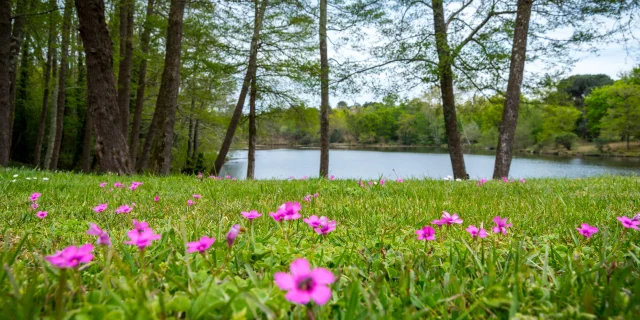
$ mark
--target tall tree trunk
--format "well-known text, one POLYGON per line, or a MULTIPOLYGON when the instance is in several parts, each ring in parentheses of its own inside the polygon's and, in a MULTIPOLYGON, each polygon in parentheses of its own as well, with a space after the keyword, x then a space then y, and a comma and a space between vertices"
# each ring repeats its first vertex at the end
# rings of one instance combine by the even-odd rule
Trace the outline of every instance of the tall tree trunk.
MULTIPOLYGON (((244 78, 243 83, 235 109, 231 119, 223 142, 217 156, 212 172, 217 175, 220 171, 225 162, 226 156, 229 150, 242 113, 242 111, 249 88, 252 74, 257 67, 257 58, 259 37, 263 22, 268 0, 262 0, 260 7, 259 13, 255 18, 253 34, 250 47, 250 51, 247 71, 244 78)), ((255 5, 259 5, 256 0, 255 5)))
POLYGON ((439 71, 440 85, 443 107, 443 111, 448 148, 453 170, 454 178, 458 179, 468 179, 468 175, 466 171, 458 127, 453 84, 452 58, 447 36, 447 27, 445 23, 443 0, 432 0, 432 7, 434 18, 434 27, 436 42, 436 46, 439 62, 439 71))
POLYGON ((327 47, 327 0, 320 0, 320 16, 319 27, 320 57, 321 73, 320 77, 321 89, 320 127, 320 169, 319 171, 320 177, 326 177, 329 172, 329 88, 329 71, 327 47))
MULTIPOLYGON (((27 18, 22 14, 26 13, 26 9, 28 2, 27 0, 22 0, 17 2, 16 13, 17 17, 14 19, 13 28, 11 32, 11 40, 9 45, 10 49, 10 63, 9 68, 10 88, 9 99, 10 97, 11 112, 9 120, 9 132, 12 136, 14 123, 16 103, 17 75, 19 55, 21 51, 24 38, 24 25, 27 18)), ((11 145, 11 138, 9 142, 11 145)))
MULTIPOLYGON (((50 166, 55 143, 55 135, 57 123, 57 118, 58 84, 59 86, 57 75, 58 70, 57 57, 57 53, 54 49, 53 53, 52 72, 53 85, 52 88, 52 96, 50 104, 50 121, 47 146, 45 156, 43 169, 44 168, 48 169, 50 166)), ((54 47, 55 45, 55 39, 54 41, 54 47)))
POLYGON ((0 43, 5 44, 0 46, 0 166, 8 168, 11 139, 10 120, 11 113, 10 98, 10 76, 9 72, 10 60, 10 52, 9 48, 6 44, 10 43, 11 39, 11 9, 9 0, 0 0, 0 43))
POLYGON ((252 74, 250 94, 249 104, 250 108, 249 117, 249 133, 248 154, 247 179, 254 179, 255 173, 255 163, 256 141, 256 98, 257 94, 256 73, 252 74))
MULTIPOLYGON (((44 74, 45 77, 44 82, 44 86, 43 101, 38 132, 35 149, 33 164, 38 168, 41 164, 42 145, 43 144, 46 126, 46 122, 49 105, 50 83, 51 72, 53 60, 53 55, 55 36, 54 12, 49 14, 49 30, 47 46, 47 59, 44 74)), ((52 8, 56 6, 55 0, 50 0, 48 6, 52 8)))
POLYGON ((134 117, 132 125, 129 149, 131 160, 135 167, 137 167, 137 156, 141 122, 142 114, 144 103, 144 97, 146 85, 147 56, 149 51, 150 31, 151 31, 150 18, 153 14, 154 0, 148 0, 145 19, 144 26, 140 39, 140 44, 143 57, 140 62, 138 77, 138 87, 137 89, 135 106, 134 117))
POLYGON ((119 8, 120 24, 120 58, 118 78, 118 101, 121 117, 121 125, 124 136, 128 137, 130 99, 130 83, 132 66, 133 54, 132 40, 133 34, 133 24, 134 0, 121 0, 119 8))
POLYGON ((151 123, 148 130, 140 157, 136 163, 136 170, 139 172, 143 172, 147 170, 148 164, 151 154, 151 150, 154 144, 155 140, 156 132, 158 125, 160 115, 156 109, 153 114, 151 123))
POLYGON ((156 112, 162 112, 161 122, 158 122, 160 131, 158 142, 158 157, 156 161, 157 174, 166 175, 170 173, 174 128, 178 102, 178 94, 180 82, 180 62, 183 19, 186 0, 172 0, 170 6, 169 21, 164 68, 158 98, 156 104, 156 112))
POLYGON ((518 4, 511 58, 510 65, 510 72, 507 87, 507 92, 502 119, 499 130, 500 133, 497 147, 496 158, 493 175, 493 179, 500 179, 503 177, 508 177, 512 158, 521 92, 521 88, 526 58, 527 40, 533 0, 518 0, 518 4))
POLYGON ((96 156, 99 160, 101 168, 106 171, 124 174, 132 173, 132 168, 130 164, 126 138, 120 130, 112 130, 120 127, 121 121, 120 112, 117 102, 115 80, 113 72, 113 63, 111 42, 104 15, 104 0, 76 0, 75 4, 79 20, 79 28, 85 51, 87 70, 91 70, 87 73, 88 93, 88 113, 92 115, 93 119, 96 138, 96 156))
POLYGON ((61 50, 59 75, 57 110, 56 120, 55 141, 49 169, 53 170, 57 169, 58 161, 62 142, 64 118, 66 95, 66 76, 69 51, 69 42, 71 25, 72 11, 73 7, 72 0, 65 0, 65 6, 63 18, 61 50))

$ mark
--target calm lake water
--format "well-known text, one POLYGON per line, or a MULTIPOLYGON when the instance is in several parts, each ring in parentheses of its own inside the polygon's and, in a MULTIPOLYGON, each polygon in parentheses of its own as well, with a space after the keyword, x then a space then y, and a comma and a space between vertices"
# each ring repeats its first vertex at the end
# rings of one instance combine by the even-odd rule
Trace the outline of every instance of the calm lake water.
MULTIPOLYGON (((375 179, 383 176, 388 179, 405 178, 429 178, 440 179, 452 173, 449 155, 446 150, 426 148, 403 149, 337 150, 330 150, 330 173, 340 179, 375 179)), ((527 156, 515 156, 511 168, 511 177, 535 178, 540 177, 566 177, 571 178, 606 175, 640 175, 640 159, 632 158, 616 158, 596 157, 574 158, 554 156, 527 156)), ((273 149, 271 150, 257 150, 256 155, 256 179, 286 179, 292 176, 299 178, 306 176, 317 177, 319 167, 319 149, 273 149)), ((491 154, 465 154, 466 167, 471 179, 488 178, 492 176, 495 157, 491 154)), ((233 151, 221 174, 239 178, 246 178, 247 150, 233 151)))

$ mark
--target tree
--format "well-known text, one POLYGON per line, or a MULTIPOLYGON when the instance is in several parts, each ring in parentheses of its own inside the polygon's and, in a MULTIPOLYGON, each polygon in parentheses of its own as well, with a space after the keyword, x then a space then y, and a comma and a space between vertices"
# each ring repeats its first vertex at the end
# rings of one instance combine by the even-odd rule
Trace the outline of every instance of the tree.
POLYGON ((548 105, 545 106, 543 111, 544 115, 541 131, 537 134, 538 141, 541 143, 557 142, 558 136, 562 140, 567 140, 566 137, 572 135, 576 127, 576 120, 580 117, 581 113, 573 107, 548 105))
MULTIPOLYGON (((254 23, 253 34, 251 40, 248 67, 243 82, 237 102, 223 141, 214 164, 212 171, 215 175, 219 173, 226 160, 226 156, 229 150, 242 113, 242 111, 249 88, 251 80, 251 76, 257 67, 257 62, 258 44, 263 23, 264 16, 267 8, 268 0, 263 0, 260 2, 260 8, 257 12, 259 14, 253 18, 258 22, 254 23)), ((259 5, 257 1, 255 5, 259 5)))
POLYGON ((73 4, 72 5, 73 0, 65 0, 65 7, 63 17, 60 63, 58 74, 59 78, 58 83, 57 110, 55 136, 53 151, 50 164, 49 169, 53 170, 57 169, 59 156, 62 143, 63 130, 66 95, 66 79, 68 62, 69 48, 69 42, 71 27, 71 23, 73 4))
POLYGON ((133 54, 133 44, 132 46, 133 30, 134 0, 120 0, 119 9, 119 18, 120 26, 119 30, 120 48, 120 59, 118 77, 118 86, 117 90, 118 98, 118 104, 121 112, 122 130, 125 136, 128 137, 130 98, 130 84, 133 54))
POLYGON ((609 87, 607 102, 608 107, 605 115, 601 121, 601 135, 608 140, 620 138, 624 139, 626 143, 626 149, 630 150, 630 141, 631 137, 640 138, 640 85, 629 84, 619 80, 615 85, 609 87))
POLYGON ((134 117, 132 125, 129 149, 132 164, 137 168, 137 159, 142 113, 144 105, 146 84, 147 60, 148 60, 147 55, 149 51, 150 33, 152 29, 150 19, 153 14, 154 0, 148 0, 146 11, 146 15, 141 36, 140 37, 140 44, 142 56, 139 67, 137 84, 138 86, 136 94, 134 117))
POLYGON ((11 114, 10 97, 10 52, 9 48, 6 44, 10 43, 11 37, 11 9, 9 0, 0 0, 0 42, 5 45, 0 45, 0 122, 0 166, 7 167, 9 162, 9 158, 11 141, 10 118, 11 114))
POLYGON ((256 140, 257 131, 256 124, 256 104, 257 92, 256 75, 255 72, 252 76, 251 84, 249 106, 250 104, 249 119, 249 136, 248 151, 247 174, 247 179, 254 179, 255 171, 255 162, 256 140))
POLYGON ((326 177, 329 172, 329 86, 329 69, 327 49, 327 0, 319 0, 320 8, 319 34, 320 63, 321 102, 320 115, 320 166, 319 171, 320 177, 326 177))
POLYGON ((11 110, 9 131, 11 135, 13 132, 16 103, 16 94, 18 70, 18 62, 23 43, 25 36, 24 26, 26 21, 26 13, 31 1, 24 0, 17 2, 16 10, 11 34, 10 51, 10 57, 9 76, 11 84, 10 87, 10 98, 11 110))
POLYGON ((582 75, 574 75, 562 80, 558 84, 558 89, 567 93, 572 97, 575 107, 583 113, 579 121, 577 129, 578 135, 584 138, 588 137, 590 123, 588 121, 587 112, 585 108, 585 97, 589 95, 592 91, 594 89, 604 86, 613 84, 613 80, 608 75, 600 74, 584 74, 582 75))
POLYGON ((75 4, 79 20, 79 28, 86 57, 87 72, 88 95, 88 103, 89 113, 93 115, 96 140, 96 155, 103 170, 123 174, 133 173, 129 158, 126 139, 121 130, 113 130, 120 127, 121 121, 119 108, 117 102, 115 80, 112 67, 113 63, 111 42, 104 15, 104 0, 76 0, 75 4))
POLYGON ((504 109, 500 129, 499 142, 498 140, 493 176, 494 179, 500 179, 503 177, 508 177, 511 163, 515 139, 516 127, 518 119, 518 111, 521 95, 521 88, 523 77, 526 58, 527 41, 529 30, 529 23, 533 4, 533 0, 518 0, 518 4, 510 66, 509 80, 507 86, 507 94, 504 105, 504 109))

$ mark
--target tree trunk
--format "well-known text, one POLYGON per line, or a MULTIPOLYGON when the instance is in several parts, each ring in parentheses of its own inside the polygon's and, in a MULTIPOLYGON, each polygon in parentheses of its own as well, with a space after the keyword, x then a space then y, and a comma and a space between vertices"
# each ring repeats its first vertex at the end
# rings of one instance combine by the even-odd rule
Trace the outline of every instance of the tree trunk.
POLYGON ((104 16, 104 0, 76 0, 75 5, 78 13, 80 34, 82 39, 86 57, 88 94, 89 99, 88 104, 89 112, 92 116, 96 138, 96 156, 99 160, 102 169, 111 172, 122 174, 132 173, 127 146, 127 141, 121 130, 112 130, 120 127, 121 122, 120 111, 117 103, 115 79, 112 69, 113 65, 111 41, 104 16))
POLYGON ((319 171, 320 177, 327 177, 329 170, 329 70, 327 48, 327 0, 320 0, 320 20, 319 25, 320 57, 321 73, 320 77, 321 89, 320 127, 320 169, 319 171))
POLYGON ((502 119, 499 130, 500 134, 496 154, 496 158, 493 175, 493 179, 500 179, 503 177, 508 177, 512 158, 521 92, 521 88, 526 58, 527 40, 533 0, 518 0, 518 4, 510 66, 510 72, 507 87, 507 92, 502 119))
MULTIPOLYGON (((12 135, 13 131, 15 115, 16 101, 17 77, 18 63, 19 57, 22 47, 22 43, 24 39, 24 26, 26 18, 23 14, 26 12, 27 0, 22 0, 17 3, 15 14, 18 16, 14 19, 13 28, 11 32, 11 39, 9 44, 10 52, 9 78, 10 80, 10 91, 9 95, 11 110, 9 121, 9 134, 12 135)), ((9 150, 11 150, 11 138, 9 141, 9 150)))
POLYGON ((178 94, 180 83, 180 63, 183 20, 186 0, 172 0, 170 8, 164 68, 158 98, 156 104, 156 111, 162 112, 162 121, 159 122, 158 157, 156 161, 157 174, 166 175, 170 173, 174 130, 175 121, 178 103, 178 94))
POLYGON ((85 121, 83 141, 82 164, 82 172, 86 173, 90 172, 91 158, 91 146, 92 148, 91 139, 93 123, 93 116, 91 110, 89 106, 87 106, 85 117, 85 121))
MULTIPOLYGON (((54 49, 53 53, 52 74, 53 83, 52 92, 52 96, 50 104, 50 115, 51 113, 50 121, 48 137, 47 147, 45 155, 44 164, 43 168, 48 169, 50 165, 55 143, 55 135, 57 123, 58 80, 57 75, 58 70, 57 57, 57 53, 54 49)), ((54 41, 54 47, 55 45, 55 39, 54 41)))
MULTIPOLYGON (((242 111, 249 88, 252 74, 257 67, 258 42, 263 20, 267 6, 268 0, 262 0, 260 7, 259 14, 255 17, 253 34, 250 47, 250 51, 247 71, 244 78, 243 83, 235 109, 231 119, 223 142, 217 156, 212 172, 217 175, 220 171, 225 162, 226 156, 229 150, 242 113, 242 111)), ((257 0, 255 4, 257 6, 257 0)))
POLYGON ((257 91, 256 76, 256 72, 252 75, 251 84, 249 104, 250 108, 249 115, 249 132, 248 155, 247 179, 254 179, 255 173, 255 163, 256 141, 256 101, 257 91))
MULTIPOLYGON (((48 109, 49 105, 50 83, 51 71, 53 62, 55 34, 54 14, 53 12, 49 14, 49 30, 47 46, 47 59, 45 67, 44 76, 45 76, 44 83, 43 103, 40 118, 38 133, 36 143, 33 163, 36 167, 40 167, 41 161, 42 147, 44 139, 48 109)), ((49 7, 55 7, 56 4, 55 0, 51 0, 49 3, 49 7)))
POLYGON ((69 49, 69 42, 71 25, 72 11, 72 0, 65 0, 65 6, 63 18, 61 50, 59 77, 59 82, 57 102, 56 128, 55 133, 55 141, 49 169, 53 170, 57 169, 58 161, 62 142, 64 118, 66 95, 66 77, 69 49))
POLYGON ((434 27, 436 42, 436 46, 439 62, 439 70, 440 86, 442 98, 443 111, 448 148, 453 170, 454 178, 459 179, 468 179, 469 177, 466 171, 458 127, 453 84, 452 59, 447 37, 447 27, 445 23, 444 13, 443 0, 432 0, 432 4, 434 19, 434 27))
POLYGON ((137 172, 143 172, 147 170, 148 164, 151 154, 151 150, 154 144, 155 140, 156 132, 156 128, 158 125, 160 115, 158 110, 155 110, 152 119, 151 123, 148 130, 140 157, 136 163, 136 168, 137 172))
POLYGON ((195 104, 195 99, 192 95, 191 102, 191 106, 189 118, 188 138, 187 159, 187 160, 192 157, 192 150, 193 134, 192 136, 193 128, 193 115, 195 104))
POLYGON ((199 119, 196 119, 194 127, 193 147, 193 151, 192 158, 196 159, 197 162, 198 150, 198 139, 199 123, 199 119))
POLYGON ((120 58, 118 78, 118 103, 122 122, 121 125, 124 136, 128 137, 130 99, 130 84, 132 64, 133 54, 132 40, 133 34, 133 22, 134 0, 121 0, 119 5, 120 27, 120 58))
POLYGON ((150 31, 151 31, 150 20, 151 15, 153 14, 154 0, 148 0, 146 12, 146 16, 144 24, 144 28, 140 38, 140 44, 143 57, 142 57, 139 68, 138 79, 138 86, 136 96, 135 108, 130 140, 129 150, 132 164, 137 167, 137 156, 139 140, 141 121, 142 114, 144 103, 144 97, 146 86, 147 55, 149 51, 150 31))
POLYGON ((0 43, 5 44, 0 46, 0 166, 8 168, 11 139, 10 122, 11 111, 10 100, 10 77, 9 73, 10 57, 10 52, 9 48, 6 44, 10 43, 11 39, 11 9, 9 0, 0 0, 0 43))

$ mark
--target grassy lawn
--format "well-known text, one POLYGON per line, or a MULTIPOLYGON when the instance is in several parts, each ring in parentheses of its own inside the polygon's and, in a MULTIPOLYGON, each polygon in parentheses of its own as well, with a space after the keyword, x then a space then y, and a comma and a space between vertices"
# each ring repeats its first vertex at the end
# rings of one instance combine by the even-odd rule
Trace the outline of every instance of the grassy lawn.
POLYGON ((0 173, 0 223, 3 267, 0 271, 0 314, 14 318, 138 319, 155 318, 217 319, 272 318, 358 319, 437 318, 450 319, 521 318, 640 318, 640 230, 626 229, 615 217, 633 217, 640 209, 640 179, 636 177, 607 177, 571 180, 551 179, 507 183, 493 180, 479 187, 475 181, 460 182, 427 180, 389 181, 363 188, 355 180, 257 181, 237 181, 179 176, 162 178, 143 176, 121 177, 11 170, 0 173), (287 300, 288 294, 274 283, 274 272, 289 272, 290 263, 304 257, 313 268, 327 268, 334 276, 330 299, 324 304, 296 304, 287 300), (302 217, 325 216, 338 223, 335 231, 320 236, 301 219, 277 222, 270 216, 283 202, 300 201, 302 217), (68 246, 94 243, 92 261, 77 268, 59 269, 44 258, 68 246), (132 220, 145 221, 161 238, 142 250, 124 243, 133 227, 132 220), (216 237, 215 243, 204 254, 187 253, 185 244, 204 236, 216 237), (86 234, 90 223, 96 224, 109 234, 113 247, 96 245, 96 237, 86 234), (431 221, 441 218, 442 210, 458 214, 465 222, 437 228, 431 221), (416 230, 428 225, 435 227, 435 241, 417 241, 416 230), (234 224, 241 224, 246 231, 240 233, 229 251, 225 235, 234 224), (492 232, 494 216, 508 217, 507 235, 492 232), (598 227, 599 231, 587 240, 575 229, 583 223, 598 227), (489 236, 476 240, 464 229, 483 224, 489 236), (254 209, 263 214, 251 224, 240 213, 254 209), (30 194, 41 193, 36 210, 31 209, 30 194), (115 210, 126 203, 133 208, 128 214, 115 214, 115 210), (132 181, 144 182, 134 192, 128 188, 132 181), (106 211, 97 214, 92 208, 107 203, 106 211), (303 197, 315 193, 319 195, 308 203, 303 197), (115 182, 120 182, 126 187, 111 189, 115 182), (41 219, 35 214, 46 210, 47 216, 41 219))

